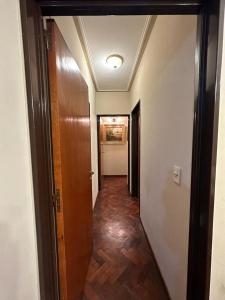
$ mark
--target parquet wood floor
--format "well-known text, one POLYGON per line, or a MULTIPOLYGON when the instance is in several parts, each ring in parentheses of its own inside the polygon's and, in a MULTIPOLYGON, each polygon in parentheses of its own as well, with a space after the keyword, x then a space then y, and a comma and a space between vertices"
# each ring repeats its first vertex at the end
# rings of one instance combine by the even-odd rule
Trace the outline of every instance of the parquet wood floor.
POLYGON ((105 179, 103 188, 97 200, 94 212, 94 244, 93 253, 89 267, 84 292, 83 300, 167 300, 169 299, 153 257, 153 255, 146 239, 139 217, 139 210, 137 201, 129 195, 127 188, 127 180, 123 177, 111 177, 105 179))

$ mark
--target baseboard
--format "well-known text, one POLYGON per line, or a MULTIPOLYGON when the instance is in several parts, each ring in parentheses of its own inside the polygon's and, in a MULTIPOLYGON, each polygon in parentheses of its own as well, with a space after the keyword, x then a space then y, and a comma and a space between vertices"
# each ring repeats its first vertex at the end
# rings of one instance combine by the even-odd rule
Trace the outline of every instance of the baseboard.
POLYGON ((153 255, 153 259, 159 271, 160 276, 162 281, 168 297, 168 299, 172 300, 169 293, 167 286, 163 277, 157 261, 156 258, 156 257, 151 246, 149 239, 145 230, 144 226, 142 222, 141 217, 140 218, 140 222, 144 232, 146 239, 150 249, 151 249, 151 251, 153 255))

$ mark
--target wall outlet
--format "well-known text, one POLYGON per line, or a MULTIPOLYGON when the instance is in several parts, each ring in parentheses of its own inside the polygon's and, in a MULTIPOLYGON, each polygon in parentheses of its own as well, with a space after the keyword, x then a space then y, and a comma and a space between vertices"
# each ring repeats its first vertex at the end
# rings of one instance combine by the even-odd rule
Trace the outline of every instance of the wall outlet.
POLYGON ((173 182, 179 185, 181 184, 181 168, 178 166, 174 166, 173 168, 173 172, 172 176, 173 178, 173 182))

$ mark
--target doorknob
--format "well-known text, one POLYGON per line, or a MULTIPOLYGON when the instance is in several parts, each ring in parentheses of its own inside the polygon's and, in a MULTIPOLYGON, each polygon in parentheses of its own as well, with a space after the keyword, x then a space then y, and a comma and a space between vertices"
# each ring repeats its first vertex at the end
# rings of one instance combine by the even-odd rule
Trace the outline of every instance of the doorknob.
POLYGON ((93 171, 89 171, 90 176, 90 180, 92 180, 92 175, 93 177, 94 173, 93 171))

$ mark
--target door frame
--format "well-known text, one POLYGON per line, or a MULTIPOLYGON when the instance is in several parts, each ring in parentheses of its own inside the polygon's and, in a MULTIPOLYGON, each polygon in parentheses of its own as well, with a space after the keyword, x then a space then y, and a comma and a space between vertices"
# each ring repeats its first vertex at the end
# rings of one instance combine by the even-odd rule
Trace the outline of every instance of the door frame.
POLYGON ((127 134, 128 138, 128 189, 130 192, 130 115, 128 114, 97 114, 97 136, 98 154, 98 186, 99 192, 101 189, 101 156, 100 137, 100 118, 103 117, 127 117, 128 119, 128 130, 127 134))
MULTIPOLYGON (((220 0, 157 0, 147 0, 143 1, 135 0, 89 0, 85 1, 71 0, 35 0, 43 16, 65 15, 106 15, 110 14, 119 15, 136 15, 140 14, 161 15, 176 15, 180 14, 187 15, 194 14, 198 16, 196 52, 194 121, 193 136, 191 198, 189 241, 187 300, 201 299, 205 300, 209 298, 209 288, 211 264, 212 232, 214 197, 217 141, 218 129, 219 99, 218 91, 219 85, 221 50, 218 45, 222 38, 219 34, 220 0)), ((48 97, 34 99, 32 93, 33 83, 37 81, 30 72, 31 66, 29 51, 35 45, 40 77, 47 78, 46 55, 38 55, 39 51, 43 53, 42 45, 44 40, 44 35, 39 23, 35 24, 34 40, 38 43, 32 45, 31 38, 27 32, 29 24, 29 3, 33 0, 20 0, 26 78, 29 124, 30 130, 34 193, 37 234, 38 255, 41 299, 55 300, 57 285, 55 262, 56 252, 53 235, 53 224, 52 215, 49 211, 52 205, 52 197, 50 185, 51 173, 49 163, 51 148, 51 141, 49 136, 48 123, 50 118, 48 109, 49 103, 48 97), (44 191, 49 203, 43 206, 42 192, 44 191), (47 278, 51 278, 51 285, 46 284, 47 278), (36 171, 41 170, 42 176, 36 171), (39 156, 40 148, 43 153, 39 156), (48 291, 50 286, 53 291, 48 291), (39 107, 35 102, 39 102, 39 107)), ((46 89, 47 82, 41 80, 39 84, 41 89, 46 89)))
POLYGON ((140 205, 140 147, 140 133, 141 135, 140 128, 140 124, 135 124, 137 125, 136 132, 134 133, 133 122, 133 118, 134 114, 138 112, 139 114, 139 118, 141 117, 140 114, 141 110, 140 107, 140 99, 133 109, 131 113, 131 195, 134 197, 138 197, 139 201, 139 207, 140 205), (134 183, 133 185, 135 175, 134 173, 138 174, 137 187, 136 186, 137 193, 134 193, 134 183), (139 136, 139 143, 136 148, 135 146, 134 139, 134 134, 136 134, 139 136), (136 164, 135 162, 136 160, 136 164))

